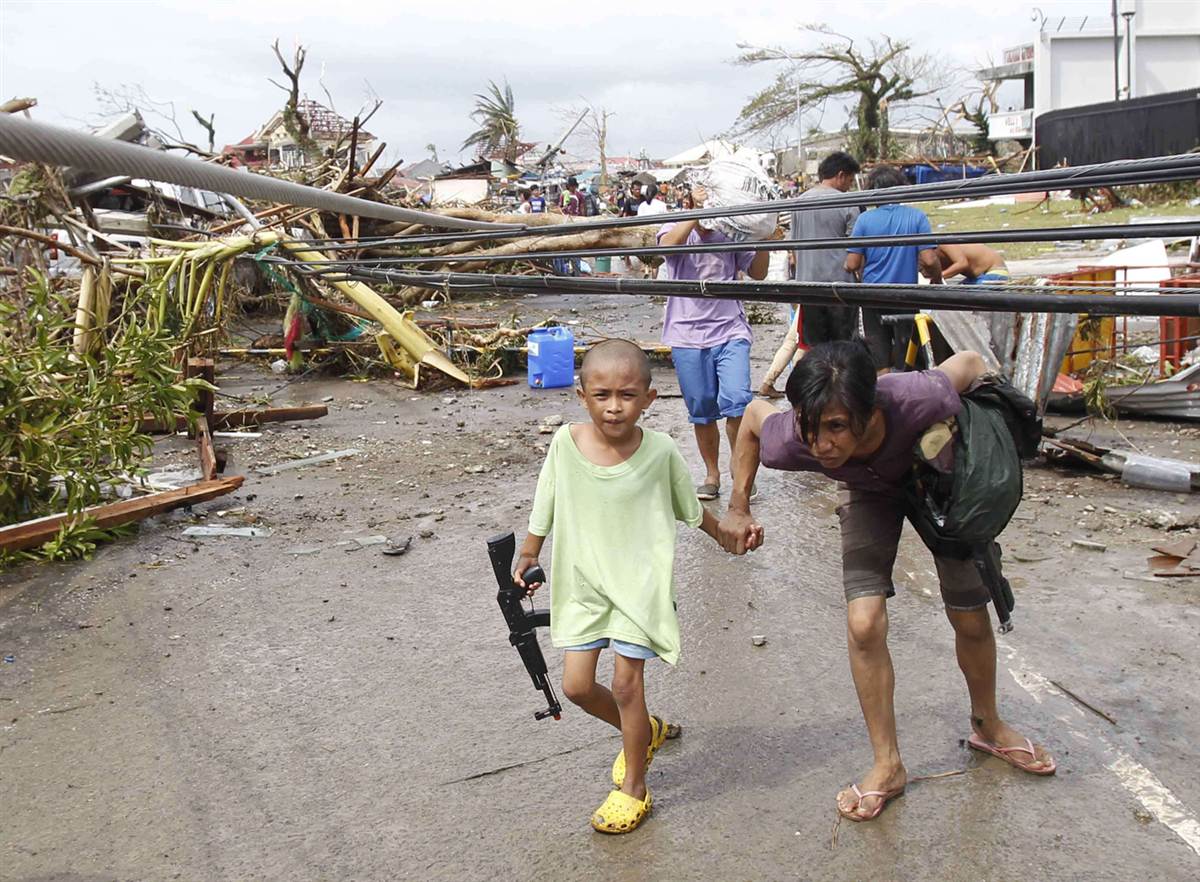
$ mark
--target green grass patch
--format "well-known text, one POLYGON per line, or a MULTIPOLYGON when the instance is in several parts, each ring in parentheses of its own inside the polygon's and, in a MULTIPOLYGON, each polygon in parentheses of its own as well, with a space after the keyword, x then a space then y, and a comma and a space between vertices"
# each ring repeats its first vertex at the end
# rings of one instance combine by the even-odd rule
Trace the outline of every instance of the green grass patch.
MULTIPOLYGON (((999 229, 1022 229, 1123 224, 1133 219, 1154 217, 1175 218, 1200 216, 1200 209, 1183 201, 1114 209, 1105 213, 1088 214, 1081 211, 1079 200, 1057 200, 1040 206, 1035 203, 1019 203, 1012 205, 992 205, 962 208, 951 208, 955 203, 936 202, 917 204, 927 214, 935 232, 963 232, 999 229)), ((1027 259, 1052 254, 1058 251, 1052 242, 1005 243, 997 248, 1008 260, 1027 259)))

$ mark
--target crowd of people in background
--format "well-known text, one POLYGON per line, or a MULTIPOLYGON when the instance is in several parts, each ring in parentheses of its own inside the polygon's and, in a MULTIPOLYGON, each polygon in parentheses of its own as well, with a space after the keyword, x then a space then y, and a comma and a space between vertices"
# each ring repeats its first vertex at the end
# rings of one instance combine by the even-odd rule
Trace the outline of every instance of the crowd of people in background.
MULTIPOLYGON (((1002 254, 984 245, 856 246, 853 238, 931 234, 928 218, 916 207, 898 204, 883 205, 865 210, 851 203, 823 208, 792 211, 786 221, 788 238, 798 241, 847 239, 847 248, 799 249, 788 254, 787 276, 798 282, 915 284, 921 275, 934 285, 951 278, 955 284, 1003 284, 1010 279, 1002 254)), ((813 345, 862 337, 880 372, 902 367, 914 326, 910 320, 884 320, 880 310, 837 307, 793 305, 787 330, 769 369, 755 390, 765 398, 782 398, 778 381, 813 345)), ((537 214, 553 211, 572 217, 610 216, 641 217, 695 209, 703 203, 687 180, 659 181, 647 171, 628 178, 619 175, 603 186, 595 175, 584 186, 572 175, 548 198, 537 183, 522 190, 517 212, 537 214)), ((839 150, 826 156, 817 167, 816 183, 807 188, 796 175, 776 181, 783 199, 809 200, 847 193, 857 188, 872 190, 901 186, 910 182, 895 165, 879 164, 865 171, 852 156, 839 150)), ((582 271, 579 259, 555 260, 556 273, 574 275, 582 271)), ((660 278, 668 277, 672 267, 669 261, 657 271, 660 278)))
POLYGON ((513 210, 520 214, 536 214, 557 211, 565 215, 586 217, 603 215, 628 217, 679 210, 690 210, 696 206, 691 186, 686 183, 659 182, 651 176, 643 174, 629 180, 617 180, 613 184, 601 186, 596 179, 583 186, 575 176, 568 177, 561 187, 545 188, 540 184, 519 185, 517 202, 513 210), (546 189, 550 189, 557 194, 553 199, 547 196, 546 189))

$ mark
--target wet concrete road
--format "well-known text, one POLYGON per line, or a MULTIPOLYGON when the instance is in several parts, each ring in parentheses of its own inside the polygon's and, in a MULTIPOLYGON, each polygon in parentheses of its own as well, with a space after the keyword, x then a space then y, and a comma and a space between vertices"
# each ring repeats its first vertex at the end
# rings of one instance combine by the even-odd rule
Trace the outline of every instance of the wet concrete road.
MULTIPOLYGON (((1200 728, 1198 579, 1159 585, 1121 577, 1142 571, 1151 530, 1113 535, 1104 554, 1069 548, 1082 505, 1129 504, 1131 491, 1084 477, 1069 498, 1025 505, 1008 538, 1009 548, 1040 549, 1048 559, 1010 565, 1018 597, 1017 630, 1001 645, 1000 704, 1012 723, 1044 740, 1060 761, 1057 778, 1037 779, 967 751, 968 705, 928 555, 908 533, 890 608, 902 747, 911 777, 964 772, 917 782, 873 824, 834 826, 833 796, 869 767, 869 749, 847 667, 833 487, 819 477, 765 473, 756 511, 767 527, 767 547, 743 560, 726 556, 701 533, 681 528, 677 562, 682 664, 647 669, 651 708, 684 725, 684 737, 663 748, 650 773, 656 810, 641 830, 625 838, 595 835, 586 820, 605 795, 617 735, 572 707, 560 722, 532 720, 540 700, 505 638, 483 542, 499 530, 522 529, 540 458, 539 416, 576 413, 569 392, 511 389, 422 397, 382 382, 304 379, 279 393, 278 406, 336 396, 325 421, 268 428, 257 454, 230 442, 235 471, 284 458, 288 449, 366 447, 364 456, 309 470, 250 479, 238 495, 202 506, 205 513, 244 507, 275 531, 269 539, 180 540, 185 514, 160 518, 83 563, 21 568, 0 576, 0 663, 0 878, 5 880, 490 879, 600 880, 1193 879, 1200 875, 1200 728), (409 535, 434 530, 401 559, 337 543, 368 534, 409 535), (1084 709, 1052 680, 1113 716, 1115 725, 1084 709)), ((672 432, 695 462, 681 401, 668 398, 656 405, 647 425, 672 432)), ((234 364, 242 388, 274 382, 255 368, 234 364)), ((768 326, 755 347, 757 372, 780 326, 768 326)), ((169 440, 163 459, 189 460, 185 442, 169 440)), ((1063 485, 1056 473, 1038 472, 1030 487, 1063 485)), ((660 389, 675 388, 669 369, 656 368, 660 389)), ((1154 506, 1192 510, 1168 495, 1154 506)), ((543 639, 554 672, 562 660, 543 639)))

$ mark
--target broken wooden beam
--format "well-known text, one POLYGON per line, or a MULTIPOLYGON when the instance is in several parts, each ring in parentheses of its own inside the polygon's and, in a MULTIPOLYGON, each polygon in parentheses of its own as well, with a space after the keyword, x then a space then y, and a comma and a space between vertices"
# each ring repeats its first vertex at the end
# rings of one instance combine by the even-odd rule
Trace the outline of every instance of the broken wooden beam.
POLYGON ((181 488, 122 501, 94 506, 73 514, 59 514, 0 528, 0 551, 19 551, 33 548, 53 539, 65 524, 72 524, 84 519, 92 519, 97 528, 108 529, 136 522, 172 509, 205 502, 237 490, 244 482, 244 476, 234 476, 210 481, 203 481, 181 488))
POLYGON ((196 418, 196 438, 199 456, 201 472, 204 480, 215 480, 218 472, 218 460, 207 418, 202 415, 196 418))
MULTIPOLYGON (((211 386, 215 386, 215 367, 213 359, 192 357, 187 359, 184 374, 186 378, 198 378, 203 380, 211 386)), ((210 432, 214 414, 215 398, 211 388, 202 388, 197 391, 197 397, 192 407, 201 417, 206 419, 205 430, 210 432)), ((199 421, 196 425, 188 427, 189 437, 197 437, 199 429, 199 421)))
MULTIPOLYGON (((308 406, 252 410, 214 411, 209 426, 212 431, 241 428, 254 428, 266 423, 320 418, 328 415, 328 409, 324 404, 308 406)), ((138 430, 149 434, 184 431, 188 429, 188 418, 179 415, 171 428, 151 418, 143 419, 138 430)))
POLYGON ((238 428, 253 428, 265 423, 322 418, 328 414, 328 409, 324 404, 295 407, 273 408, 254 410, 237 410, 213 413, 211 428, 215 430, 238 428))

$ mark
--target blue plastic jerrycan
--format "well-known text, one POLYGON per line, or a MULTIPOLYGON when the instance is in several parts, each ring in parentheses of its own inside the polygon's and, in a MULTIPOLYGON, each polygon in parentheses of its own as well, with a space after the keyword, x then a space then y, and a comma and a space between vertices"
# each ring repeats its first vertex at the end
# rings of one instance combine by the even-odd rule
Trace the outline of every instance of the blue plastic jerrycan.
POLYGON ((531 388, 556 388, 574 386, 574 338, 571 329, 563 327, 554 327, 532 331, 528 337, 528 383, 531 388))

